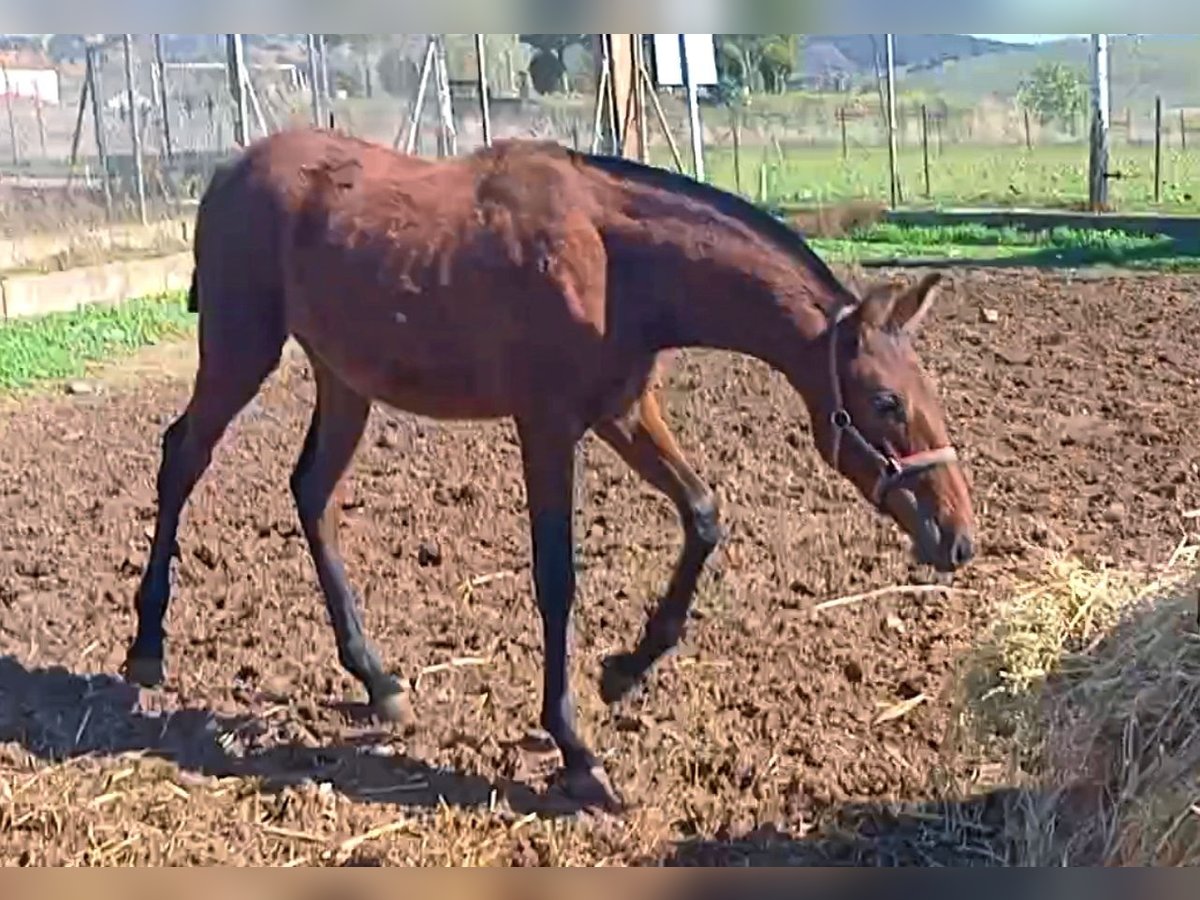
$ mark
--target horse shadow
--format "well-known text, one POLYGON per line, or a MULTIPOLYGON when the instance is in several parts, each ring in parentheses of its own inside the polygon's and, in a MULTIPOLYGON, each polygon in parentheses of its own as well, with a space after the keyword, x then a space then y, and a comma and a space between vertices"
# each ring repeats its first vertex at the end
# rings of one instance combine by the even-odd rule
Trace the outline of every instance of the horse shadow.
POLYGON ((60 667, 29 669, 12 656, 0 656, 0 744, 17 744, 38 760, 58 764, 84 757, 114 758, 130 755, 164 760, 191 774, 208 777, 256 779, 268 795, 305 784, 329 784, 336 792, 357 802, 396 805, 413 810, 432 809, 444 804, 461 809, 489 808, 503 799, 516 814, 553 818, 579 813, 579 808, 555 787, 542 794, 514 780, 492 780, 435 766, 380 746, 377 735, 367 734, 331 746, 312 746, 313 742, 289 741, 260 745, 254 738, 269 733, 270 724, 256 715, 222 716, 202 707, 162 712, 142 708, 140 689, 122 679, 104 674, 77 674, 60 667))

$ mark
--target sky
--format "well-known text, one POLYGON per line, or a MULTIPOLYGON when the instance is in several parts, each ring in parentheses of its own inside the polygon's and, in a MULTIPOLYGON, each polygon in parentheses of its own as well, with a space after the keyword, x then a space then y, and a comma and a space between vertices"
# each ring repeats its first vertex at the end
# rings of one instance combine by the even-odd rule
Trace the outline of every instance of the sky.
POLYGON ((1081 36, 1082 35, 1042 34, 974 34, 973 37, 1016 43, 1038 43, 1055 40, 1066 37, 1081 36))

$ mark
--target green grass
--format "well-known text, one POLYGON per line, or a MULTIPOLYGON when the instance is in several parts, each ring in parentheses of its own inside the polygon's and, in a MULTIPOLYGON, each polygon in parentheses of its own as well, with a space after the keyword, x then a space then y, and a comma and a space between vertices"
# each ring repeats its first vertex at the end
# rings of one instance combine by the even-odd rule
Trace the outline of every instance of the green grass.
MULTIPOLYGON (((1087 203, 1087 148, 1083 144, 1036 146, 1031 151, 1022 146, 986 147, 948 144, 940 155, 935 148, 931 154, 931 196, 925 197, 921 148, 904 147, 898 156, 904 205, 922 207, 978 206, 982 207, 1081 208, 1087 203)), ((886 148, 853 148, 845 161, 839 147, 783 146, 781 155, 775 149, 747 148, 742 153, 742 193, 759 199, 760 169, 767 165, 767 202, 809 204, 867 200, 888 203, 890 196, 886 148)), ((1200 134, 1195 147, 1164 149, 1162 202, 1154 204, 1152 147, 1117 145, 1112 152, 1112 168, 1124 177, 1110 183, 1110 204, 1119 211, 1156 211, 1200 214, 1200 134)), ((706 147, 706 165, 710 182, 727 189, 736 189, 733 151, 727 146, 706 147)), ((653 163, 671 167, 670 154, 655 147, 653 163)))
POLYGON ((974 224, 931 227, 916 227, 879 223, 860 230, 843 239, 811 239, 813 248, 832 261, 859 263, 890 260, 960 260, 980 264, 1033 266, 1051 268, 1100 266, 1161 271, 1200 271, 1200 248, 1164 235, 1139 235, 1113 229, 1098 230, 1061 227, 1040 231, 1029 231, 1011 227, 998 228, 974 224))
POLYGON ((0 391, 12 391, 30 387, 45 381, 78 377, 85 373, 88 364, 121 356, 150 345, 187 334, 194 326, 195 316, 187 312, 185 294, 168 295, 139 299, 115 306, 90 306, 78 311, 52 314, 0 324, 0 391))

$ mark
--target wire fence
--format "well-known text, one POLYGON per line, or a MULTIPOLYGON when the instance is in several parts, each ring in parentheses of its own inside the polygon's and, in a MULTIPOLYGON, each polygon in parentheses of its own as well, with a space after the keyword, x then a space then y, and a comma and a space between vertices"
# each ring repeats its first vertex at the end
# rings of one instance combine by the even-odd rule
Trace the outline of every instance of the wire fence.
MULTIPOLYGON (((89 97, 86 54, 56 62, 54 82, 21 82, 29 73, 16 62, 4 62, 5 118, 0 124, 0 206, 28 230, 74 221, 99 221, 139 217, 134 127, 140 143, 147 217, 176 216, 192 207, 216 165, 236 153, 237 106, 230 89, 223 35, 207 35, 185 55, 157 47, 153 35, 131 36, 128 74, 122 35, 110 36, 95 54, 96 98, 89 97), (105 200, 106 173, 112 207, 105 200)), ((853 202, 887 203, 889 196, 886 119, 873 89, 856 93, 793 92, 741 98, 732 106, 706 97, 702 103, 703 143, 709 180, 767 203, 808 205, 853 202)), ((1083 207, 1087 198, 1087 124, 1082 116, 1067 122, 1039 123, 1009 100, 986 98, 970 106, 905 95, 902 80, 896 121, 902 202, 909 205, 1083 207)), ((478 60, 473 35, 444 35, 454 147, 446 147, 432 86, 410 135, 430 35, 372 35, 368 44, 348 42, 328 47, 317 65, 318 81, 328 86, 325 107, 339 129, 393 147, 411 141, 417 153, 470 152, 484 143, 484 126, 476 79, 478 60)), ((1113 206, 1200 213, 1200 111, 1150 102, 1112 110, 1113 206)), ((492 136, 549 138, 581 149, 597 149, 595 79, 585 46, 553 93, 539 94, 532 85, 530 49, 515 35, 487 35, 485 54, 489 79, 489 123, 492 136)), ((247 36, 248 137, 314 121, 311 78, 303 36, 247 36)), ((679 91, 659 88, 650 95, 649 157, 655 164, 690 169, 687 112, 679 91)))

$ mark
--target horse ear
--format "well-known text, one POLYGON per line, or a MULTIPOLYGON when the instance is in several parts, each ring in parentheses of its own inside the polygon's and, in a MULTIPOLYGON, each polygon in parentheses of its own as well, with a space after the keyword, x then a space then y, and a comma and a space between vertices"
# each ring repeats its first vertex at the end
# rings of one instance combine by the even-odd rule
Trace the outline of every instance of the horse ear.
POLYGON ((932 306, 937 294, 936 289, 943 279, 943 274, 935 272, 927 275, 916 284, 894 296, 888 318, 888 324, 891 328, 911 335, 916 333, 932 306))
POLYGON ((864 325, 876 328, 885 328, 891 320, 898 298, 896 287, 892 282, 877 282, 872 284, 863 292, 861 302, 858 308, 860 318, 864 325))

